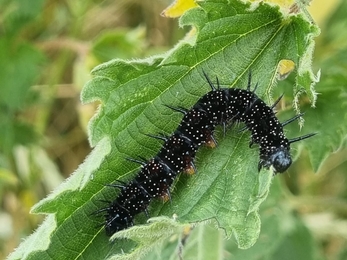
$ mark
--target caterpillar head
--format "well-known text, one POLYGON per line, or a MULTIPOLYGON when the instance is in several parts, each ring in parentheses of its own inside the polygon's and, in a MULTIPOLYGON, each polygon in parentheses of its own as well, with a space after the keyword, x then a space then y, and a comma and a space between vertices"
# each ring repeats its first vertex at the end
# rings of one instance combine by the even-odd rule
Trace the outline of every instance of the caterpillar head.
POLYGON ((261 155, 260 158, 261 158, 258 165, 258 168, 259 172, 262 167, 269 168, 270 166, 274 167, 275 173, 282 173, 288 169, 292 162, 291 156, 288 147, 281 146, 279 147, 274 149, 269 153, 265 155, 261 155))

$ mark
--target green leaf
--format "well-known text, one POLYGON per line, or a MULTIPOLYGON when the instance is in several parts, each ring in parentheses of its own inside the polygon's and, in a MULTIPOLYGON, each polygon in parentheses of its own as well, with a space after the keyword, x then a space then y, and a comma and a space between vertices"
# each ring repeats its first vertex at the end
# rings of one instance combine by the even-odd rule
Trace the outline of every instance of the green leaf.
POLYGON ((1 89, 0 104, 7 107, 11 110, 22 108, 25 103, 29 89, 35 81, 43 61, 43 54, 28 44, 18 44, 8 39, 4 38, 0 40, 0 65, 2 69, 0 71, 0 83, 1 89))
POLYGON ((288 229, 287 236, 280 242, 282 242, 268 259, 274 259, 272 260, 283 259, 283 260, 300 259, 314 260, 325 259, 321 256, 319 256, 318 250, 313 237, 307 228, 300 219, 292 217, 291 222, 292 220, 291 226, 289 231, 288 229))
POLYGON ((189 241, 189 244, 184 245, 184 250, 183 259, 192 259, 201 260, 206 259, 204 260, 213 259, 217 260, 220 259, 224 259, 223 245, 225 240, 224 238, 224 234, 211 225, 199 225, 193 230, 192 234, 188 237, 189 241))
POLYGON ((323 164, 326 158, 332 153, 338 150, 346 147, 347 127, 346 123, 347 119, 347 104, 346 100, 347 92, 347 77, 346 73, 347 67, 347 46, 345 42, 346 32, 341 29, 345 23, 345 19, 341 17, 346 17, 347 13, 347 1, 342 1, 335 12, 331 16, 327 24, 329 29, 323 39, 322 44, 317 51, 323 57, 317 64, 322 70, 321 76, 322 80, 317 86, 317 92, 320 93, 316 108, 308 114, 305 126, 309 129, 318 133, 318 136, 308 143, 308 149, 314 170, 317 172, 323 164), (334 38, 332 36, 334 31, 334 38), (331 27, 332 31, 329 31, 331 27))
MULTIPOLYGON (((20 117, 19 112, 25 108, 34 96, 30 89, 37 79, 40 68, 43 64, 44 59, 43 54, 30 44, 25 42, 19 37, 13 37, 14 31, 4 27, 4 36, 0 38, 0 88, 1 92, 0 99, 0 127, 1 131, 0 136, 0 151, 10 155, 14 146, 20 144, 27 144, 36 140, 36 134, 32 126, 22 118, 20 117)), ((22 17, 24 11, 17 13, 12 11, 17 8, 18 0, 10 4, 13 5, 10 14, 5 15, 4 24, 11 17, 22 17)), ((31 11, 27 10, 27 15, 30 16, 31 11)))
MULTIPOLYGON (((259 82, 257 93, 260 97, 270 96, 275 81, 278 62, 283 59, 291 59, 297 64, 296 88, 305 88, 314 100, 313 84, 316 80, 309 66, 312 52, 312 39, 319 31, 303 15, 283 16, 277 8, 262 4, 252 11, 247 4, 236 1, 199 1, 200 7, 189 10, 179 21, 182 26, 192 25, 198 30, 195 36, 182 41, 168 53, 142 60, 126 61, 117 59, 101 65, 93 70, 94 79, 85 86, 82 95, 82 102, 101 101, 101 107, 90 123, 90 142, 95 148, 93 152, 66 183, 32 209, 36 213, 46 213, 55 214, 56 228, 41 236, 50 237, 50 244, 44 249, 33 248, 30 255, 22 245, 15 255, 27 255, 26 259, 75 259, 79 258, 98 259, 135 252, 137 257, 144 255, 152 245, 137 241, 117 239, 111 244, 101 226, 103 219, 90 214, 106 205, 99 200, 114 200, 118 192, 104 185, 119 180, 126 181, 132 179, 139 167, 124 158, 140 156, 150 158, 157 153, 162 144, 157 140, 146 137, 147 132, 172 134, 183 116, 174 112, 163 105, 190 107, 210 89, 203 75, 204 70, 213 80, 216 75, 223 86, 245 88, 251 70, 253 83, 259 82)), ((259 205, 265 200, 270 186, 272 172, 267 170, 257 171, 258 149, 249 149, 249 133, 240 134, 237 127, 224 136, 221 129, 217 128, 216 137, 220 145, 215 149, 201 148, 197 155, 197 174, 193 176, 181 175, 172 189, 172 202, 153 201, 149 208, 150 216, 176 216, 175 232, 166 230, 169 235, 178 232, 189 223, 193 224, 214 218, 229 238, 233 233, 239 248, 248 248, 256 242, 260 231, 259 205)), ((147 238, 156 237, 158 221, 143 227, 138 225, 146 222, 144 214, 140 214, 136 219, 137 227, 121 232, 127 237, 132 237, 132 231, 142 229, 147 230, 147 238)), ((40 227, 38 232, 44 232, 40 227)))
POLYGON ((136 56, 141 54, 141 50, 145 49, 144 43, 144 39, 140 38, 144 36, 144 28, 137 28, 134 30, 130 31, 123 29, 119 29, 105 32, 100 34, 93 44, 92 51, 95 56, 100 60, 104 62, 116 57, 124 59, 136 56))
POLYGON ((313 242, 313 237, 300 219, 295 209, 293 209, 288 201, 290 201, 290 196, 284 196, 285 186, 280 178, 276 178, 271 186, 270 194, 266 201, 262 204, 260 212, 262 224, 260 235, 256 244, 252 247, 246 250, 238 249, 235 244, 235 243, 227 241, 224 247, 227 252, 229 252, 229 258, 225 259, 241 260, 245 259, 250 260, 265 259, 263 260, 274 259, 318 259, 317 247, 313 242), (284 249, 288 245, 289 249, 284 249))
POLYGON ((13 120, 13 114, 11 113, 6 114, 0 113, 0 129, 2 129, 0 133, 0 143, 1 151, 7 154, 11 153, 14 146, 20 144, 26 145, 32 143, 37 139, 37 135, 34 130, 32 126, 26 123, 22 122, 18 120, 13 120))
POLYGON ((165 244, 164 250, 154 250, 147 256, 143 259, 150 260, 159 259, 167 259, 174 260, 179 259, 179 254, 182 258, 181 259, 189 259, 204 260, 215 259, 213 260, 225 259, 225 250, 224 252, 225 237, 224 232, 215 228, 215 221, 211 221, 214 223, 205 223, 192 227, 189 230, 188 228, 184 231, 182 236, 171 237, 165 244))
POLYGON ((42 12, 42 8, 44 4, 43 0, 28 1, 22 0, 2 0, 0 3, 1 19, 6 29, 6 33, 11 35, 15 35, 19 30, 28 25, 32 20, 36 18, 39 13, 42 12))
POLYGON ((182 233, 185 228, 190 226, 188 225, 185 226, 178 223, 175 219, 171 219, 166 217, 157 217, 147 220, 152 225, 144 226, 135 226, 129 229, 121 231, 115 234, 111 239, 116 239, 123 238, 130 239, 136 242, 142 246, 137 248, 139 249, 133 251, 129 254, 125 254, 112 257, 113 260, 123 260, 138 259, 146 253, 149 252, 159 244, 159 245, 165 240, 176 234, 182 233))
MULTIPOLYGON (((317 172, 324 162, 327 157, 333 152, 346 146, 347 127, 345 123, 347 119, 347 101, 346 103, 347 89, 344 83, 347 81, 347 77, 345 72, 347 68, 347 49, 343 49, 322 63, 322 80, 317 86, 317 91, 320 95, 317 101, 315 109, 311 109, 307 103, 302 105, 303 111, 307 111, 305 115, 305 132, 316 132, 317 136, 310 138, 310 140, 305 143, 309 152, 312 165, 315 172, 317 172)), ((298 127, 294 125, 290 125, 287 129, 291 131, 293 136, 300 135, 298 127)))
POLYGON ((318 254, 317 246, 314 242, 313 237, 298 216, 296 211, 291 208, 288 203, 288 197, 283 197, 283 184, 281 185, 280 178, 276 178, 270 189, 270 195, 262 205, 260 213, 262 222, 261 232, 258 240, 256 244, 247 250, 239 249, 233 240, 224 240, 224 230, 216 230, 214 221, 211 223, 194 226, 191 230, 185 230, 182 236, 173 236, 164 242, 161 248, 154 250, 144 258, 145 260, 164 259, 174 260, 179 259, 179 254, 184 259, 195 259, 200 260, 219 259, 246 260, 269 259, 292 259, 294 255, 291 251, 295 252, 295 259, 324 259, 318 254))

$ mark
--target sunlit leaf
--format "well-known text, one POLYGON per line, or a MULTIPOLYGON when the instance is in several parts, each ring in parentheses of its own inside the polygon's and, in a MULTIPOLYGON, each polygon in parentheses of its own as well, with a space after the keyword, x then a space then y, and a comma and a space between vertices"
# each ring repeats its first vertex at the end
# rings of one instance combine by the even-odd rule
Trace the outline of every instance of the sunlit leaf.
POLYGON ((172 18, 181 16, 183 13, 192 8, 198 6, 195 0, 175 0, 173 4, 166 8, 161 14, 163 16, 172 18))

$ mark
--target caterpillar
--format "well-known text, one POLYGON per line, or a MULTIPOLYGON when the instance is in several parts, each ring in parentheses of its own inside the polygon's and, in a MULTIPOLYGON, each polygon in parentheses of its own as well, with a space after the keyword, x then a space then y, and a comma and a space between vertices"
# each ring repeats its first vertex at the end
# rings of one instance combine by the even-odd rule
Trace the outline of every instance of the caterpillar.
POLYGON ((223 125, 224 135, 227 127, 236 122, 242 122, 246 125, 242 130, 248 129, 251 133, 250 147, 254 144, 259 144, 259 158, 258 169, 273 167, 275 173, 284 173, 292 163, 290 152, 290 144, 313 136, 315 132, 288 140, 282 131, 284 126, 303 116, 302 112, 281 124, 276 117, 274 111, 275 106, 281 99, 283 95, 276 100, 273 105, 269 107, 255 93, 257 86, 251 91, 251 72, 249 75, 247 89, 229 88, 221 88, 217 77, 215 86, 207 74, 203 72, 205 79, 212 90, 203 96, 189 109, 167 105, 165 106, 184 115, 177 128, 171 136, 155 135, 147 135, 164 142, 158 154, 148 161, 133 159, 128 160, 141 164, 141 169, 133 180, 127 183, 118 180, 117 183, 108 185, 120 189, 118 197, 107 206, 95 212, 95 214, 104 213, 105 220, 104 227, 108 236, 133 225, 133 220, 136 214, 143 212, 148 216, 147 208, 152 200, 159 197, 171 200, 170 188, 179 172, 195 173, 196 169, 194 162, 196 152, 201 145, 215 147, 217 143, 214 137, 214 130, 217 125, 223 125))

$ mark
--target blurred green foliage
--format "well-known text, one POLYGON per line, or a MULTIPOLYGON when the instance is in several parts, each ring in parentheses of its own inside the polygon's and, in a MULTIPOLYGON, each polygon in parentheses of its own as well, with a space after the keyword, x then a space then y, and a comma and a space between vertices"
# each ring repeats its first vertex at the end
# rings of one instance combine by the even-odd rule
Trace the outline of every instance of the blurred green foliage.
MULTIPOLYGON (((161 52, 173 45, 186 33, 177 28, 177 21, 161 18, 157 15, 168 5, 170 1, 157 1, 153 5, 153 0, 137 1, 133 0, 105 1, 3 0, 0 4, 0 191, 1 206, 0 213, 0 258, 4 258, 17 246, 22 238, 30 234, 37 226, 41 218, 29 213, 31 206, 44 197, 76 169, 90 151, 87 140, 86 125, 96 108, 95 104, 81 107, 79 103, 79 92, 86 81, 90 79, 89 72, 94 66, 114 58, 138 58, 161 52)), ((262 207, 262 231, 258 244, 248 250, 237 249, 233 240, 227 241, 225 247, 232 255, 222 252, 228 257, 234 256, 240 259, 329 259, 343 260, 347 258, 347 203, 346 150, 344 141, 331 147, 331 151, 344 147, 334 154, 324 154, 323 159, 329 157, 315 176, 308 162, 309 155, 306 151, 284 176, 278 176, 272 186, 270 196, 262 207), (278 229, 284 230, 278 240, 278 229), (273 213, 280 217, 273 218, 273 213)), ((347 65, 346 18, 347 2, 342 0, 332 15, 322 23, 322 34, 317 40, 314 67, 322 70, 321 84, 332 86, 335 96, 321 92, 331 98, 332 103, 339 97, 335 110, 344 105, 347 85, 347 65)), ((222 235, 218 231, 207 226, 194 229, 185 239, 186 255, 194 258, 201 233, 216 238, 222 235)), ((168 245, 161 256, 177 257, 177 243, 170 240, 163 243, 168 245)), ((320 104, 318 96, 317 109, 329 109, 329 105, 320 104)), ((337 114, 343 125, 346 120, 346 114, 337 114)), ((156 259, 155 252, 147 259, 156 259)), ((334 124, 327 126, 334 130, 334 124)))

